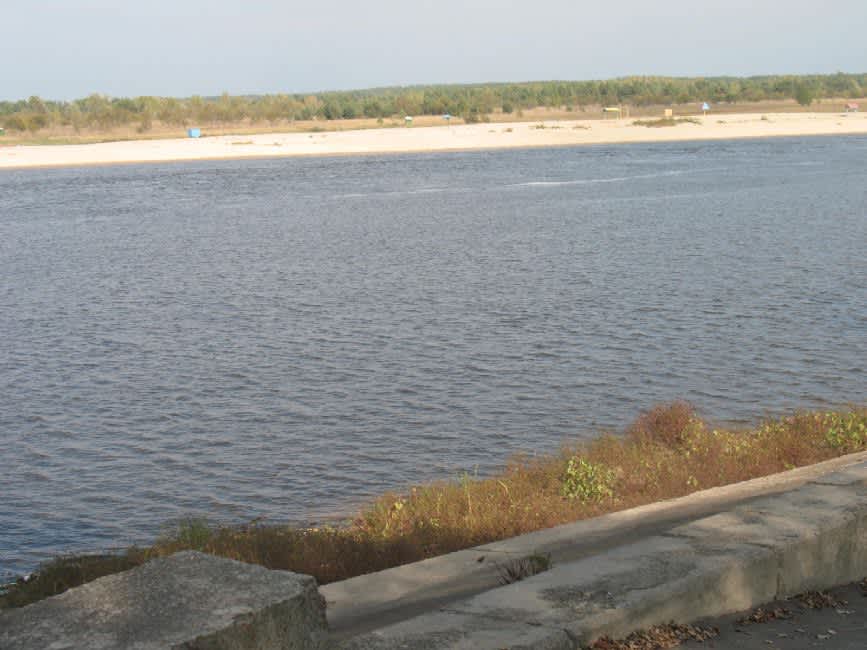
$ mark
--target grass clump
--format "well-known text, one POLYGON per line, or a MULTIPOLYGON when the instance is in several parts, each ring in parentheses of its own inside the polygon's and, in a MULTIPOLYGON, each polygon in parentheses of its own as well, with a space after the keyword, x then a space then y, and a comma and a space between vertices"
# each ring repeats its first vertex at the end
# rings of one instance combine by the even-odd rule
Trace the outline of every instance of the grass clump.
POLYGON ((505 564, 497 565, 499 573, 499 584, 506 585, 523 580, 527 578, 550 569, 552 565, 550 554, 542 554, 534 553, 533 555, 513 560, 505 564))
POLYGON ((11 585, 0 597, 0 607, 20 606, 96 578, 139 565, 146 560, 192 549, 251 563, 313 575, 323 584, 586 518, 675 497, 704 489, 754 478, 867 449, 867 408, 830 412, 798 412, 782 418, 768 419, 749 429, 714 428, 699 417, 691 404, 676 402, 654 408, 639 416, 621 435, 606 434, 594 440, 563 447, 559 453, 540 457, 516 456, 496 475, 434 482, 377 497, 345 526, 304 528, 255 522, 241 526, 215 526, 199 520, 182 521, 161 535, 149 548, 135 548, 116 556, 65 557, 41 567, 32 579, 11 585))
POLYGON ((662 118, 651 120, 637 120, 633 122, 633 126, 643 126, 651 128, 668 127, 676 126, 679 124, 701 124, 701 121, 696 118, 686 117, 688 118, 662 118))

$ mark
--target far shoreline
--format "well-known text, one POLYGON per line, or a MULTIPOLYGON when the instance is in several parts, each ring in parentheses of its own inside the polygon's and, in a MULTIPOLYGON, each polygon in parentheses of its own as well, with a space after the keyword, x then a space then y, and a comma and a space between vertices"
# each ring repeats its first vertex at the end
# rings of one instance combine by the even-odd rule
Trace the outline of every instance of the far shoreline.
POLYGON ((503 122, 462 125, 389 128, 307 133, 269 133, 250 135, 224 135, 193 138, 127 140, 89 144, 51 145, 21 145, 0 147, 0 170, 14 170, 158 163, 419 153, 446 153, 553 147, 726 140, 813 136, 867 135, 867 113, 739 113, 702 116, 668 124, 648 126, 635 119, 589 120, 548 120, 537 122, 503 122))

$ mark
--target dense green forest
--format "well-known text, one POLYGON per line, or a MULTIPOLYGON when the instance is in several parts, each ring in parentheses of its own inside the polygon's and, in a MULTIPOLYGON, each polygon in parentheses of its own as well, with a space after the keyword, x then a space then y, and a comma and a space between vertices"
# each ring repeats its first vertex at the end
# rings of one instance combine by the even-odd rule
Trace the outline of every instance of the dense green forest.
POLYGON ((249 122, 258 123, 316 119, 386 118, 395 116, 452 114, 472 123, 497 110, 509 113, 536 107, 574 107, 605 104, 629 104, 635 106, 678 104, 693 102, 731 103, 791 99, 805 105, 821 97, 860 97, 867 94, 867 74, 838 73, 833 75, 696 78, 635 77, 601 81, 560 81, 400 87, 308 94, 282 94, 255 96, 192 97, 183 99, 155 97, 117 98, 95 95, 72 101, 49 101, 35 96, 25 100, 0 102, 0 125, 11 131, 36 131, 51 126, 71 126, 77 131, 83 128, 105 129, 133 125, 141 132, 149 131, 154 123, 177 125, 249 122))

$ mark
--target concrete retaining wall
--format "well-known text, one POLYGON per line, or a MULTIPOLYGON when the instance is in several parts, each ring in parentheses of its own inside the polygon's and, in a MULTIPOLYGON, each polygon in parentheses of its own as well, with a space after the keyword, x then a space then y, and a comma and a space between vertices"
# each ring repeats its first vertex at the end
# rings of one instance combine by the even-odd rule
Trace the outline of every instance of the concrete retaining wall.
POLYGON ((423 615, 333 645, 346 650, 388 650, 400 648, 449 649, 576 649, 604 635, 618 637, 640 628, 673 620, 685 622, 737 611, 807 590, 829 587, 867 575, 867 461, 819 478, 796 490, 750 502, 726 512, 687 523, 660 534, 570 563, 555 566, 552 570, 511 585, 494 589, 423 615))

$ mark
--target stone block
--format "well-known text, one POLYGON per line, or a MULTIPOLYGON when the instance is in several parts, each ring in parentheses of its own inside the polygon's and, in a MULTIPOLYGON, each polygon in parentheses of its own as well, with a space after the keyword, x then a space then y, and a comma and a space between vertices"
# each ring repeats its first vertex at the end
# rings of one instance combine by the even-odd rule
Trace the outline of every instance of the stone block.
POLYGON ((149 562, 133 570, 105 577, 27 607, 0 612, 0 648, 7 650, 297 650, 323 648, 326 630, 324 605, 312 577, 262 567, 188 551, 149 562))

